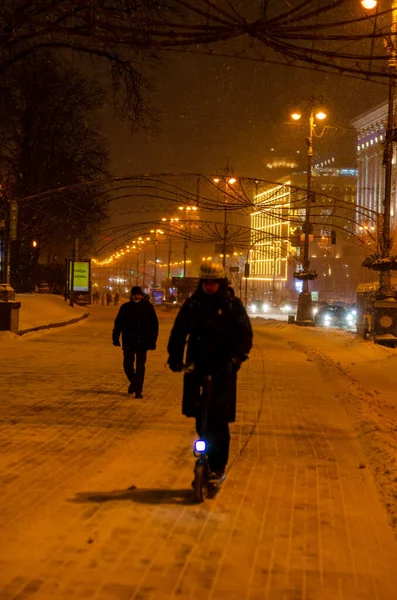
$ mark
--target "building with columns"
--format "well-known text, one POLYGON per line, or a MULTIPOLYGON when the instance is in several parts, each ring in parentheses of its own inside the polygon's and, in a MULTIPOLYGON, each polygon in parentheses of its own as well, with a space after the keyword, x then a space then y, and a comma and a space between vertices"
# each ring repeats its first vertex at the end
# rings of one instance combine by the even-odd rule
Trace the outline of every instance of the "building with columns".
MULTIPOLYGON (((357 131, 357 165, 358 169, 357 192, 357 234, 368 237, 368 244, 373 246, 374 251, 376 247, 376 235, 381 227, 381 215, 383 211, 383 205, 385 178, 385 170, 383 164, 384 145, 388 106, 387 101, 360 115, 352 124, 357 131)), ((391 213, 391 223, 392 233, 396 228, 397 202, 396 177, 396 170, 394 166, 393 171, 391 213)), ((396 164, 396 150, 394 146, 393 155, 393 165, 396 164)))

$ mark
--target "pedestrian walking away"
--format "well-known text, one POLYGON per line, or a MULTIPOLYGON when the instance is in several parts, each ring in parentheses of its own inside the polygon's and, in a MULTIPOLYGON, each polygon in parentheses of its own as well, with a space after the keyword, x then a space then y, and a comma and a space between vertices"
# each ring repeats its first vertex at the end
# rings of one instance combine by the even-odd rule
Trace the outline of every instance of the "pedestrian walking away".
POLYGON ((182 404, 183 415, 196 418, 196 431, 201 438, 202 424, 200 405, 200 391, 204 377, 212 376, 211 403, 207 417, 206 430, 209 467, 212 479, 222 480, 228 460, 230 439, 229 422, 235 422, 237 373, 241 365, 247 358, 252 346, 252 327, 244 307, 239 299, 228 293, 228 284, 225 271, 219 263, 203 263, 200 268, 198 287, 192 296, 185 301, 176 318, 168 343, 169 367, 174 372, 182 371, 184 364, 195 366, 192 370, 185 371, 182 404), (186 359, 183 358, 187 341, 186 359))
POLYGON ((130 383, 128 390, 128 394, 135 394, 135 398, 142 398, 146 362, 148 350, 155 350, 158 334, 158 319, 153 306, 144 296, 142 289, 138 286, 134 286, 131 291, 131 297, 130 301, 122 304, 115 320, 112 336, 113 346, 120 346, 120 334, 122 338, 122 348, 124 357, 123 364, 124 371, 130 383))

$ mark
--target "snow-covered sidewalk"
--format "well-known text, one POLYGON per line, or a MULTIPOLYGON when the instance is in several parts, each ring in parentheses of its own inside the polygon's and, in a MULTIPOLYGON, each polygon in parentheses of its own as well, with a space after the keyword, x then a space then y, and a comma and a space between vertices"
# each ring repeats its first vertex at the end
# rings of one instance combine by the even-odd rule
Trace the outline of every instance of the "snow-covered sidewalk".
MULTIPOLYGON (((324 385, 356 420, 360 429, 360 434, 367 457, 374 469, 375 480, 394 527, 397 527, 397 383, 397 350, 376 344, 372 340, 365 341, 352 332, 322 328, 306 328, 263 319, 257 319, 254 326, 257 336, 270 343, 285 339, 290 347, 303 353, 307 361, 314 364, 323 377, 324 385)), ((320 391, 314 387, 311 394, 315 395, 320 391)))
POLYGON ((326 353, 328 347, 347 344, 349 338, 331 331, 324 352, 317 349, 325 333, 255 322, 254 349, 239 373, 237 419, 232 428, 232 442, 226 480, 219 494, 200 506, 192 503, 192 488, 194 423, 181 415, 182 376, 165 368, 167 340, 175 315, 159 309, 160 333, 156 351, 149 353, 142 401, 128 395, 121 349, 112 346, 111 335, 116 308, 94 306, 89 318, 78 325, 22 338, 16 343, 1 347, 3 401, 0 405, 0 481, 3 489, 0 498, 0 600, 31 598, 38 600, 176 600, 181 599, 240 600, 395 600, 397 585, 397 544, 374 485, 371 463, 362 450, 368 438, 360 435, 351 407, 359 405, 352 382, 326 353))
POLYGON ((21 306, 19 316, 19 334, 22 335, 27 332, 54 327, 58 327, 67 324, 76 322, 88 315, 88 308, 75 305, 72 309, 68 303, 64 301, 63 297, 50 294, 16 294, 16 300, 21 302, 21 306))

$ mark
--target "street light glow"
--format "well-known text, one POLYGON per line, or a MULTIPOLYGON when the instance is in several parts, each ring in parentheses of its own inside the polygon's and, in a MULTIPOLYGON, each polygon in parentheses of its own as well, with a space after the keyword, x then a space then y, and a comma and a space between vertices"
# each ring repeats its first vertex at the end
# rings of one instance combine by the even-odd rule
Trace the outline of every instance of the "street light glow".
POLYGON ((299 112, 296 111, 291 114, 291 118, 296 121, 300 120, 302 116, 299 112))
POLYGON ((361 4, 365 9, 370 10, 371 10, 377 6, 377 0, 361 0, 361 4))
POLYGON ((236 182, 236 179, 232 177, 232 179, 231 177, 228 181, 228 183, 232 185, 233 184, 236 182))
POLYGON ((316 114, 316 118, 320 120, 324 120, 327 116, 325 112, 323 110, 319 110, 316 114))

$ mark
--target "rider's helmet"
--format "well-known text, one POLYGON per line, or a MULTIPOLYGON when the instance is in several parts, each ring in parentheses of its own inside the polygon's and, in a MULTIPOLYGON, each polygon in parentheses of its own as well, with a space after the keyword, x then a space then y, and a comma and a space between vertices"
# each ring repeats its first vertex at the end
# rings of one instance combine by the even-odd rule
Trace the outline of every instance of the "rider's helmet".
POLYGON ((216 280, 221 279, 226 279, 227 275, 225 270, 222 264, 213 262, 204 262, 200 265, 199 274, 200 279, 212 279, 216 280))

